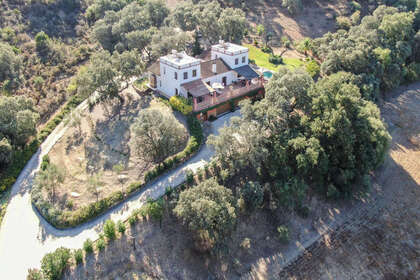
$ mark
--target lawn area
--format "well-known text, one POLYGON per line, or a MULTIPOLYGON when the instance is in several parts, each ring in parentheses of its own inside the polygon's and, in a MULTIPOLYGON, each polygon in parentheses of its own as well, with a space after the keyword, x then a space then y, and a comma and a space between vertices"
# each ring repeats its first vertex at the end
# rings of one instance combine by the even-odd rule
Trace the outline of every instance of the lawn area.
POLYGON ((250 44, 244 44, 244 46, 249 48, 249 58, 250 60, 254 60, 257 65, 264 68, 275 71, 277 70, 281 67, 287 67, 292 69, 298 67, 302 66, 306 63, 297 58, 293 58, 283 57, 283 64, 277 65, 273 64, 269 62, 269 58, 270 54, 264 52, 260 49, 250 44))

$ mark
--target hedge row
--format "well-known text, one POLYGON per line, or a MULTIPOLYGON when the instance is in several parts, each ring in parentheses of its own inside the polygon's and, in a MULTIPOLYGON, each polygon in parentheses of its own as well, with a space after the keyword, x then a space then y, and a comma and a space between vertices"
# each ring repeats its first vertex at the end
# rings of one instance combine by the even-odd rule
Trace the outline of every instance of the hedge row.
POLYGON ((78 106, 78 105, 85 99, 79 96, 73 96, 60 112, 53 119, 49 121, 43 129, 38 133, 37 138, 25 146, 22 150, 18 150, 14 151, 12 162, 3 173, 5 176, 0 178, 0 194, 10 189, 25 166, 26 164, 37 151, 40 145, 56 127, 72 109, 78 106))
POLYGON ((69 101, 60 112, 53 119, 49 121, 46 125, 39 133, 37 137, 39 141, 39 142, 43 142, 48 136, 63 120, 66 116, 68 114, 75 108, 85 100, 87 98, 77 95, 75 95, 71 97, 69 101))
MULTIPOLYGON (((1 174, 3 174, 0 178, 0 196, 10 189, 16 181, 19 175, 22 171, 28 162, 37 151, 40 145, 48 136, 61 122, 64 118, 71 110, 79 105, 85 98, 76 95, 71 97, 69 101, 60 112, 53 119, 49 121, 46 125, 38 134, 36 138, 28 144, 21 150, 15 150, 13 153, 12 162, 8 166, 6 170, 1 174)), ((5 206, 4 209, 0 209, 0 226, 5 212, 5 206)))
POLYGON ((199 121, 190 114, 187 119, 188 128, 191 136, 190 137, 186 147, 183 151, 175 155, 168 158, 160 164, 154 167, 153 169, 146 172, 145 177, 145 182, 149 182, 162 174, 177 165, 184 162, 194 153, 198 150, 202 143, 203 139, 203 133, 201 125, 199 121))
POLYGON ((39 187, 35 186, 32 191, 32 203, 43 217, 56 228, 67 228, 76 226, 86 222, 102 214, 112 207, 118 204, 124 200, 124 198, 130 195, 144 187, 149 182, 161 175, 165 172, 179 164, 185 162, 194 153, 198 150, 203 140, 203 134, 201 125, 197 119, 190 115, 187 122, 191 136, 185 149, 181 152, 173 156, 166 159, 163 163, 156 166, 145 174, 144 182, 142 181, 131 183, 125 191, 116 191, 107 197, 73 211, 63 210, 55 208, 49 201, 45 200, 39 187))

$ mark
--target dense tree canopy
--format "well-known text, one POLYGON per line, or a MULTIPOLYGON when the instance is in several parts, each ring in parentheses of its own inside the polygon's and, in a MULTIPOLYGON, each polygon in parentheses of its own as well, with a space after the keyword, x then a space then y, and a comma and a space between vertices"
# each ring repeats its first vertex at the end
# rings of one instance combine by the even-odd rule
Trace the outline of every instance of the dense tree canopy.
POLYGON ((35 135, 36 131, 36 126, 39 116, 35 111, 32 100, 22 96, 10 97, 0 96, 0 137, 5 137, 9 140, 11 144, 21 146, 25 144, 31 136, 35 135))
POLYGON ((182 1, 170 12, 163 1, 148 0, 140 2, 136 1, 123 5, 123 1, 118 1, 112 5, 106 1, 95 2, 89 9, 91 14, 95 14, 94 18, 99 18, 94 25, 93 31, 95 38, 99 41, 103 48, 111 52, 115 50, 121 52, 128 49, 138 49, 141 53, 145 52, 152 59, 165 54, 171 49, 184 50, 192 43, 192 36, 187 31, 200 30, 204 40, 212 44, 221 39, 234 42, 239 42, 247 32, 248 25, 243 10, 230 8, 223 9, 217 1, 202 1, 195 3, 191 1, 182 1), (105 6, 110 9, 104 13, 105 6))
POLYGON ((216 239, 221 238, 232 229, 236 222, 236 216, 235 209, 233 205, 233 196, 231 190, 219 185, 215 179, 209 179, 192 188, 181 192, 178 202, 173 212, 193 231, 207 231, 211 237, 216 239))
POLYGON ((415 48, 416 44, 414 17, 413 12, 401 12, 396 8, 383 6, 379 6, 372 14, 364 17, 359 25, 351 27, 349 31, 340 30, 335 33, 327 33, 322 38, 314 39, 312 47, 313 53, 322 60, 321 71, 323 75, 328 75, 341 71, 345 71, 353 73, 357 75, 361 83, 360 88, 364 97, 371 99, 376 99, 380 90, 386 91, 399 85, 403 82, 409 80, 405 66, 414 63, 419 63, 418 59, 420 48, 415 48))
POLYGON ((129 81, 132 77, 141 75, 144 67, 143 62, 139 54, 135 51, 126 51, 122 53, 115 52, 112 56, 108 51, 100 51, 91 57, 90 63, 85 70, 79 74, 77 82, 78 87, 77 89, 80 94, 87 96, 96 91, 98 92, 102 100, 117 98, 122 99, 120 93, 129 86, 129 81))
POLYGON ((13 49, 9 44, 0 42, 0 87, 3 82, 7 82, 9 87, 15 86, 18 83, 21 72, 22 66, 22 61, 19 55, 15 53, 13 49))
POLYGON ((389 140, 389 136, 380 118, 379 111, 375 104, 362 98, 355 75, 348 73, 339 73, 326 77, 314 84, 310 76, 302 71, 283 70, 273 76, 266 88, 266 98, 254 104, 244 102, 241 110, 243 119, 233 119, 231 125, 220 130, 220 136, 210 136, 208 142, 214 146, 218 157, 232 165, 237 170, 251 165, 260 175, 263 181, 277 181, 276 188, 299 189, 307 183, 322 186, 332 185, 344 192, 351 192, 354 183, 360 180, 383 161, 389 140))
MULTIPOLYGON (((122 9, 118 11, 111 10, 106 12, 104 17, 95 23, 93 30, 95 38, 99 41, 103 48, 111 52, 115 50, 122 51, 128 49, 129 42, 127 38, 131 32, 140 31, 145 31, 153 27, 160 27, 169 13, 169 11, 163 1, 149 0, 143 3, 133 2, 127 5, 122 9)), ((135 35, 131 35, 132 38, 135 35)))

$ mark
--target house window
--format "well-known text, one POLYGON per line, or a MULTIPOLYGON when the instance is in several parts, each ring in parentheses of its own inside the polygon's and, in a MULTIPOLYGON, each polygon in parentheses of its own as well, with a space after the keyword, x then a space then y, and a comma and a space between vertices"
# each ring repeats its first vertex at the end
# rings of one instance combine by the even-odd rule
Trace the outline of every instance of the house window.
POLYGON ((242 63, 245 63, 246 59, 246 57, 244 55, 242 58, 242 63))
POLYGON ((163 72, 164 76, 166 73, 166 68, 164 66, 163 70, 164 74, 163 72))
POLYGON ((204 100, 202 96, 198 97, 197 98, 197 103, 200 103, 204 101, 202 100, 204 100))
POLYGON ((174 77, 176 81, 178 78, 177 72, 174 72, 174 77))
POLYGON ((195 77, 197 76, 197 70, 194 69, 192 72, 192 76, 195 77))
POLYGON ((178 96, 179 95, 178 90, 179 89, 175 88, 175 95, 178 96))
POLYGON ((235 65, 238 65, 239 61, 239 59, 237 57, 235 60, 235 65))
POLYGON ((183 74, 184 80, 188 79, 188 72, 184 72, 183 74))
POLYGON ((162 87, 162 84, 160 80, 159 83, 159 87, 162 87))

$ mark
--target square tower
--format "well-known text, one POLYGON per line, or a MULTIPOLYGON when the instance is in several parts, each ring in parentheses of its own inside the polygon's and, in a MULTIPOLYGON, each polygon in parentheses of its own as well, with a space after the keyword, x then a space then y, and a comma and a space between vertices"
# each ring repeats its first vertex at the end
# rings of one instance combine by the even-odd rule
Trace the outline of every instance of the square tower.
POLYGON ((219 44, 211 46, 211 59, 221 58, 233 69, 246 65, 248 65, 249 61, 249 52, 248 48, 236 44, 224 42, 222 39, 219 44))
POLYGON ((165 93, 170 97, 176 95, 185 95, 181 90, 181 84, 193 81, 201 78, 201 69, 200 65, 201 61, 195 58, 188 55, 184 52, 178 52, 174 49, 171 54, 164 56, 160 58, 160 75, 161 85, 160 90, 165 93))

